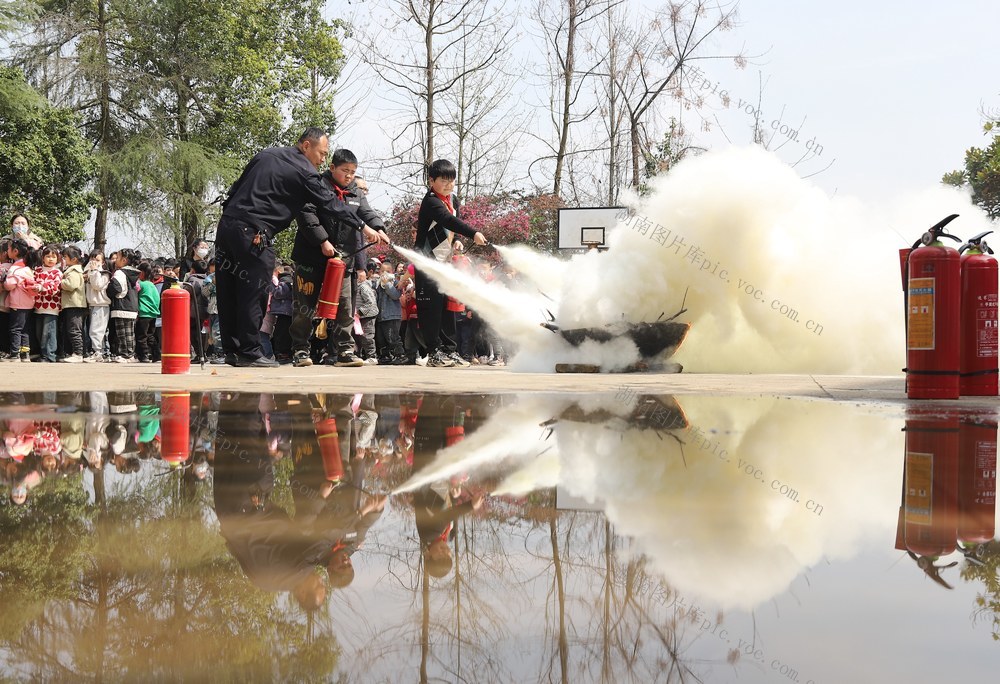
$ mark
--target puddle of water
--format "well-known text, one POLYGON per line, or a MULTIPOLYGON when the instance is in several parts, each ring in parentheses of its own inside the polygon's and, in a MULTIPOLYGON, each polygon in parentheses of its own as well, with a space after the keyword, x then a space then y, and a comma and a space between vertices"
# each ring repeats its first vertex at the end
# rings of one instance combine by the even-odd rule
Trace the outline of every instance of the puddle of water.
POLYGON ((623 388, 614 396, 516 395, 373 395, 118 392, 0 394, 0 606, 0 675, 13 678, 118 680, 191 678, 384 681, 404 679, 486 681, 675 681, 824 682, 983 677, 995 661, 1000 627, 1000 544, 996 540, 996 413, 754 397, 648 396, 623 388))

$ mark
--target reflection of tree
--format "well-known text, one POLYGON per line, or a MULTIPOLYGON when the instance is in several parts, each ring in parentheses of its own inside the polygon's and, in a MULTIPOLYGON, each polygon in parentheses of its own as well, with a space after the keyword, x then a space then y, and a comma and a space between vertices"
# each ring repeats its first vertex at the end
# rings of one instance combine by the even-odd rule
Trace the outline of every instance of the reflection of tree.
POLYGON ((977 595, 976 602, 977 608, 974 614, 975 618, 989 619, 992 623, 992 635, 994 640, 1000 641, 1000 573, 1000 541, 994 540, 987 543, 979 545, 973 549, 968 550, 969 561, 965 563, 961 571, 961 577, 967 581, 981 581, 984 589, 977 595))
POLYGON ((237 562, 230 556, 210 514, 210 490, 184 481, 178 471, 163 477, 151 477, 115 496, 104 493, 104 477, 94 477, 98 511, 88 511, 78 500, 84 496, 79 477, 75 481, 76 493, 56 499, 39 490, 36 506, 44 506, 49 518, 37 524, 29 520, 3 527, 4 538, 12 540, 0 553, 1 594, 26 598, 17 611, 3 609, 0 627, 5 646, 4 660, 21 676, 42 680, 91 679, 95 680, 198 679, 210 673, 213 680, 265 680, 296 681, 326 678, 336 667, 339 651, 336 640, 328 635, 312 639, 313 624, 285 597, 259 590, 246 580, 237 562))
MULTIPOLYGON (((691 622, 679 618, 669 605, 670 591, 663 582, 647 573, 644 560, 630 551, 622 561, 619 552, 622 540, 603 516, 574 511, 552 512, 547 516, 549 557, 551 561, 551 583, 546 604, 551 606, 546 627, 546 638, 553 648, 548 670, 539 677, 552 681, 619 681, 624 673, 633 681, 701 681, 692 666, 694 658, 685 653, 698 637, 691 634, 691 622), (559 673, 552 672, 558 662, 559 673)), ((722 662, 700 659, 698 665, 709 666, 722 662)), ((544 543, 539 538, 537 553, 541 556, 544 543)))

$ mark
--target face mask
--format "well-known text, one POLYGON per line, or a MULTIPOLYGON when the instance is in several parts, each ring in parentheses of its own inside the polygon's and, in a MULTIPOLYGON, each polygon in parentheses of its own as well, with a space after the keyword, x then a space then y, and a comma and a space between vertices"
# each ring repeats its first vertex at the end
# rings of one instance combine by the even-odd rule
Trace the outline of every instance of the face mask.
POLYGON ((22 237, 27 234, 27 226, 19 225, 14 225, 13 228, 13 232, 15 236, 22 237))
POLYGON ((208 255, 209 251, 209 250, 205 248, 201 248, 196 250, 195 254, 199 259, 203 259, 208 255))

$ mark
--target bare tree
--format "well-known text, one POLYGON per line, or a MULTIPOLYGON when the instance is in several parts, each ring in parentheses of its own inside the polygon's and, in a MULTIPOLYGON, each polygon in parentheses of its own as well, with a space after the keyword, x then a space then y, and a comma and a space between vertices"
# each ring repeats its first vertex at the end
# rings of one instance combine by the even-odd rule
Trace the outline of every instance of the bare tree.
POLYGON ((593 72, 594 65, 584 68, 579 68, 578 61, 586 38, 580 35, 586 24, 608 13, 624 0, 541 0, 534 12, 534 18, 541 31, 541 36, 545 43, 551 92, 549 101, 551 120, 555 132, 556 144, 550 147, 555 164, 553 175, 553 195, 561 196, 566 168, 566 158, 569 153, 571 127, 589 118, 598 107, 592 102, 587 102, 582 112, 578 109, 588 76, 593 72))
POLYGON ((684 67, 697 60, 720 59, 734 59, 738 67, 746 66, 746 58, 741 54, 708 54, 710 37, 734 28, 737 17, 737 3, 705 0, 687 0, 673 3, 656 12, 649 23, 637 31, 625 33, 622 38, 626 55, 617 72, 608 71, 604 74, 612 83, 625 110, 625 123, 628 129, 629 160, 631 165, 633 187, 639 187, 644 159, 649 152, 651 136, 646 133, 646 125, 656 103, 663 94, 678 96, 682 94, 682 76, 684 67))
MULTIPOLYGON (((509 51, 504 47, 497 64, 491 70, 478 70, 463 74, 452 89, 442 95, 443 127, 454 135, 455 155, 458 172, 456 191, 463 201, 480 194, 492 195, 500 191, 502 187, 517 181, 509 172, 514 159, 509 151, 519 146, 527 121, 527 114, 513 101, 512 91, 517 79, 513 70, 500 66, 509 62, 509 51)), ((459 48, 462 54, 461 63, 467 64, 476 57, 477 48, 464 39, 459 48)))
POLYGON ((406 129, 413 130, 414 135, 409 145, 398 153, 399 163, 413 164, 416 151, 425 169, 435 159, 436 127, 442 124, 436 109, 438 96, 449 92, 471 74, 488 71, 493 68, 504 51, 512 30, 512 22, 506 22, 497 5, 488 0, 389 0, 389 9, 392 19, 387 27, 379 27, 362 38, 364 60, 372 67, 382 80, 412 102, 419 116, 394 138, 394 143, 406 138, 406 129), (402 55, 386 48, 387 44, 402 49, 402 55), (475 49, 461 50, 463 45, 476 45, 475 49))

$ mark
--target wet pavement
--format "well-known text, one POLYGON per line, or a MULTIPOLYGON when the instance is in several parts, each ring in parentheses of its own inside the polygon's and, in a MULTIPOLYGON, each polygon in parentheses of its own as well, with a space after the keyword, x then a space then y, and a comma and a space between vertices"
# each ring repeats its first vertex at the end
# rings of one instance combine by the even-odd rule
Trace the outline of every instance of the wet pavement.
POLYGON ((156 390, 0 393, 0 680, 92 681, 179 680, 247 681, 688 682, 790 682, 993 681, 1000 645, 1000 545, 995 538, 997 412, 991 403, 913 405, 889 400, 833 401, 829 389, 813 397, 648 392, 644 378, 627 378, 601 393, 296 393, 156 390))

